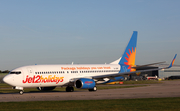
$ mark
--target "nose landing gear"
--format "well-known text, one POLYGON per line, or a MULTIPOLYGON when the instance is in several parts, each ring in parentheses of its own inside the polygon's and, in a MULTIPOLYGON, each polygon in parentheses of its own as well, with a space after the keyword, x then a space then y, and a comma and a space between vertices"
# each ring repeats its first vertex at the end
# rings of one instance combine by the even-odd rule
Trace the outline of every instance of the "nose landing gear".
POLYGON ((21 95, 24 93, 23 88, 24 87, 20 87, 16 86, 14 87, 12 87, 12 89, 16 89, 20 90, 19 93, 21 95))
POLYGON ((25 92, 22 90, 20 90, 19 93, 21 95, 25 92))

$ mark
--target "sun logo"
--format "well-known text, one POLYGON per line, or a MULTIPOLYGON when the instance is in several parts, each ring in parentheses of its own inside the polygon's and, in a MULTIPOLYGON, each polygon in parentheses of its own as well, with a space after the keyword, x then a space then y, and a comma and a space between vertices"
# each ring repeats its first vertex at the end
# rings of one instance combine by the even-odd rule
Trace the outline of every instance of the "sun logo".
POLYGON ((133 49, 133 46, 131 51, 129 48, 129 52, 130 53, 126 52, 127 57, 124 58, 128 61, 123 63, 126 65, 129 65, 128 69, 132 69, 130 70, 133 71, 135 70, 130 68, 133 66, 135 66, 135 59, 136 53, 136 49, 137 48, 133 49))
POLYGON ((172 64, 173 65, 175 61, 175 59, 173 59, 172 64))

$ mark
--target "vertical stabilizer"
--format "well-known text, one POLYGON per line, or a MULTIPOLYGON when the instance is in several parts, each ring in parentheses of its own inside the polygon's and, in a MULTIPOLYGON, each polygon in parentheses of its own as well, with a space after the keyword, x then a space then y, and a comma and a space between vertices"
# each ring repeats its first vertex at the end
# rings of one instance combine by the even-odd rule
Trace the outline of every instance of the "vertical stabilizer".
POLYGON ((124 65, 133 66, 135 65, 136 49, 137 39, 137 34, 138 32, 137 31, 133 31, 133 32, 132 36, 124 52, 120 61, 119 62, 120 65, 124 65))

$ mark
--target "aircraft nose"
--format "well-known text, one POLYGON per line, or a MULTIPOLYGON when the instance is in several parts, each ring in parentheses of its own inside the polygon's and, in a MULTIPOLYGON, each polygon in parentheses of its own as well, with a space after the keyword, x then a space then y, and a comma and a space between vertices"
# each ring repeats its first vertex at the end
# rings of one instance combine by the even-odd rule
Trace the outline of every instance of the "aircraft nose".
POLYGON ((10 84, 13 80, 13 76, 11 75, 6 75, 3 79, 4 82, 8 84, 10 84))

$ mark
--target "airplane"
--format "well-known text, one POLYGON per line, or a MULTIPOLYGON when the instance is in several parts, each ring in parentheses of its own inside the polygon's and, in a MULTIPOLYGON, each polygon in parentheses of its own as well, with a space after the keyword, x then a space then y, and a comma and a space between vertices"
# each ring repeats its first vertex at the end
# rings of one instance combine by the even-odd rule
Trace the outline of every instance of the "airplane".
MULTIPOLYGON (((9 72, 3 79, 4 82, 10 85, 15 89, 19 90, 19 94, 22 95, 24 92, 23 88, 33 87, 37 87, 37 89, 42 90, 52 90, 56 87, 59 86, 66 87, 66 92, 73 92, 75 87, 79 89, 87 89, 90 91, 96 91, 97 89, 96 84, 100 84, 112 82, 121 80, 123 75, 129 75, 141 72, 151 71, 165 69, 172 67, 176 58, 177 54, 175 54, 174 58, 169 67, 160 68, 148 69, 140 70, 136 70, 136 68, 155 64, 159 64, 157 63, 149 64, 140 66, 136 66, 135 63, 137 36, 138 32, 137 31, 133 31, 133 33, 127 46, 121 58, 109 64, 74 64, 66 65, 68 64, 56 65, 35 65, 23 66, 15 69, 9 72)), ((163 62, 158 62, 161 63, 163 62)))

